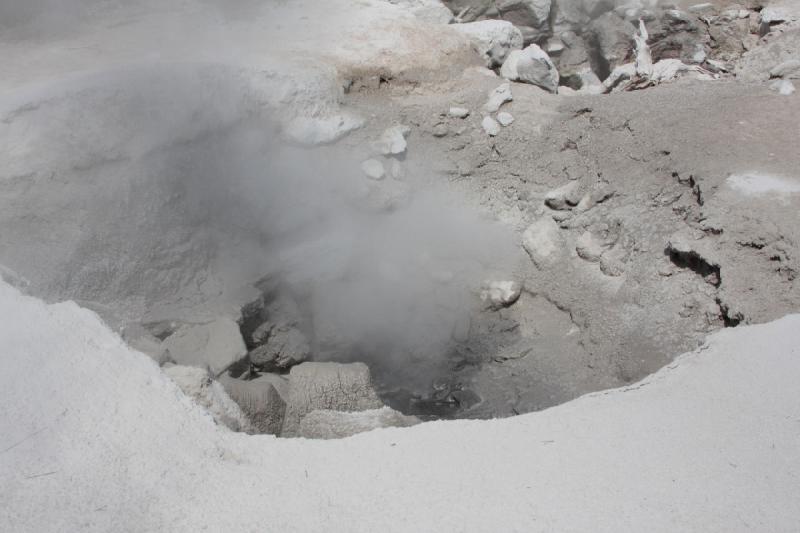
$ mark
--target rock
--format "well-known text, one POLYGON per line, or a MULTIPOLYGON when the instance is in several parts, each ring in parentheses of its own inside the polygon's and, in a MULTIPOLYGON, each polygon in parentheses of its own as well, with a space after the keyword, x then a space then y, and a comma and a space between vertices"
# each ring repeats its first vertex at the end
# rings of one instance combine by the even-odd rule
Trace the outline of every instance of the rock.
POLYGON ((266 339, 263 344, 250 351, 248 355, 250 362, 254 365, 266 371, 286 370, 292 366, 302 363, 310 357, 311 351, 310 345, 304 334, 298 328, 285 324, 277 325, 267 324, 265 329, 267 329, 266 339))
POLYGON ((174 381, 185 395, 191 398, 199 405, 208 411, 216 423, 223 425, 235 431, 249 431, 251 427, 244 414, 238 406, 228 395, 220 383, 212 380, 207 371, 201 368, 176 365, 163 368, 164 373, 174 381))
POLYGON ((232 319, 222 318, 206 324, 180 326, 176 331, 164 340, 163 345, 169 352, 170 358, 180 365, 193 366, 208 369, 212 376, 217 376, 232 364, 240 360, 248 353, 238 325, 232 319))
POLYGON ((515 303, 519 298, 521 293, 522 287, 520 283, 513 281, 490 281, 485 283, 480 295, 481 300, 489 305, 490 308, 497 309, 507 307, 515 303))
POLYGON ((284 397, 288 392, 288 381, 277 374, 263 374, 253 379, 237 379, 223 373, 219 381, 232 400, 237 404, 248 419, 253 432, 263 434, 269 434, 276 435, 280 433, 286 408, 284 397))
POLYGON ((778 7, 773 7, 766 7, 760 11, 760 19, 762 23, 769 25, 784 22, 792 18, 790 13, 786 8, 778 7))
POLYGON ((383 155, 398 155, 404 153, 407 147, 406 137, 408 136, 411 130, 408 126, 398 125, 389 128, 385 130, 378 141, 374 142, 372 146, 374 150, 383 155))
POLYGON ((541 40, 549 34, 549 22, 552 0, 498 0, 496 5, 501 18, 512 23, 521 31, 524 43, 528 43, 541 40))
POLYGON ((422 422, 418 417, 405 415, 388 407, 357 412, 347 412, 331 410, 314 410, 303 417, 298 428, 297 437, 316 439, 334 439, 347 437, 376 429, 395 427, 409 427, 422 422))
POLYGON ((771 78, 800 78, 800 60, 792 59, 780 63, 770 70, 769 74, 771 78))
POLYGON ((368 159, 361 164, 361 169, 365 176, 371 179, 376 180, 380 180, 384 179, 385 175, 385 170, 382 162, 376 159, 368 159))
POLYGON ((501 112, 497 114, 496 119, 499 124, 504 127, 508 126, 514 122, 514 117, 509 113, 505 112, 501 112))
POLYGON ((352 131, 359 128, 363 125, 363 119, 354 115, 345 113, 326 117, 297 117, 286 124, 283 129, 284 136, 291 141, 304 145, 313 146, 332 143, 340 139, 352 131))
POLYGON ((475 50, 484 58, 487 67, 494 68, 501 65, 512 50, 521 49, 523 45, 523 38, 521 32, 510 22, 499 20, 484 20, 475 22, 449 26, 467 37, 475 50))
POLYGON ((496 136, 500 131, 500 124, 496 120, 489 116, 486 116, 482 121, 482 126, 487 135, 492 136, 496 136))
POLYGON ((774 82, 770 85, 770 88, 775 91, 779 94, 784 96, 788 96, 794 93, 796 89, 793 83, 788 80, 782 79, 774 82))
POLYGON ((562 242, 558 226, 554 220, 550 217, 545 216, 541 218, 526 229, 522 237, 522 241, 523 247, 538 268, 544 268, 553 264, 558 257, 562 242))
POLYGON ((590 231, 585 231, 578 239, 576 243, 576 251, 579 257, 590 262, 596 262, 600 261, 604 248, 601 242, 596 239, 590 231))
POLYGON ((622 63, 631 56, 633 45, 633 38, 636 32, 636 27, 612 12, 608 12, 592 21, 587 28, 586 37, 597 53, 593 62, 592 69, 602 78, 610 72, 618 65, 622 63))
POLYGON ((364 363, 351 363, 351 364, 307 362, 292 368, 289 375, 289 387, 286 411, 281 435, 290 437, 298 434, 300 423, 303 417, 314 410, 327 410, 351 412, 382 408, 383 405, 372 386, 369 369, 364 363))
POLYGON ((492 113, 497 112, 504 103, 509 102, 513 100, 510 84, 508 83, 504 83, 489 92, 487 103, 485 107, 488 112, 492 113))
MULTIPOLYGON (((770 79, 773 68, 785 62, 796 60, 800 60, 800 29, 795 29, 773 35, 765 42, 745 53, 736 64, 736 77, 748 81, 765 81, 770 79)), ((789 77, 799 76, 797 73, 789 77)))
POLYGON ((558 71, 547 53, 534 43, 522 50, 511 52, 501 68, 500 75, 509 80, 529 83, 540 87, 550 92, 556 93, 558 89, 559 79, 558 71))
POLYGON ((461 107, 450 107, 448 114, 451 117, 456 118, 463 119, 468 117, 470 113, 469 109, 461 107))
POLYGON ((581 199, 579 182, 574 181, 547 193, 544 200, 546 205, 552 209, 557 210, 567 210, 578 204, 581 199))

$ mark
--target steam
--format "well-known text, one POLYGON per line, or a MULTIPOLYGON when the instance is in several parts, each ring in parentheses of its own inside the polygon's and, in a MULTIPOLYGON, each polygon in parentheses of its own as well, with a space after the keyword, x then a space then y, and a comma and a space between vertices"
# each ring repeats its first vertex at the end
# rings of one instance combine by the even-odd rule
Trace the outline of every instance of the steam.
MULTIPOLYGON (((213 62, 201 53, 180 63, 148 58, 70 78, 0 102, 0 142, 18 147, 10 166, 1 172, 11 176, 28 176, 30 186, 20 193, 19 203, 40 216, 26 217, 6 205, 0 221, 8 230, 0 242, 0 261, 32 280, 32 290, 51 299, 73 298, 101 303, 127 320, 146 316, 190 320, 196 317, 195 307, 230 289, 262 279, 270 279, 301 302, 305 319, 317 339, 320 357, 377 359, 419 376, 442 361, 455 329, 479 303, 477 293, 486 278, 509 275, 519 254, 512 232, 480 216, 445 187, 418 187, 417 183, 436 181, 424 171, 405 180, 370 181, 361 174, 359 157, 335 146, 311 150, 283 143, 273 113, 277 90, 262 72, 241 67, 234 57, 221 62, 225 50, 215 50, 213 62), (331 343, 343 349, 324 351, 331 343)), ((46 38, 80 31, 80 26, 111 11, 151 9, 147 3, 36 0, 29 2, 0 0, 1 37, 46 38)), ((206 1, 194 6, 231 19, 258 8, 257 3, 206 1)), ((189 49, 191 43, 181 42, 178 51, 189 49)))

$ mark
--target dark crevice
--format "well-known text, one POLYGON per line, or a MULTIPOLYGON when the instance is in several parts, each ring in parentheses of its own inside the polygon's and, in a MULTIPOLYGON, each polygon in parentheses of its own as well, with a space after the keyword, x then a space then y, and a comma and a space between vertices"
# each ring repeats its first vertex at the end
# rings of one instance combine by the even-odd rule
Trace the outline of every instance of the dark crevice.
POLYGON ((725 327, 735 327, 739 325, 744 321, 744 315, 740 312, 731 312, 730 308, 717 297, 716 302, 720 309, 720 316, 722 320, 725 327))
POLYGON ((719 287, 721 283, 721 270, 719 265, 710 264, 701 256, 693 251, 679 251, 668 248, 664 252, 676 266, 683 269, 688 269, 698 274, 715 287, 719 287))

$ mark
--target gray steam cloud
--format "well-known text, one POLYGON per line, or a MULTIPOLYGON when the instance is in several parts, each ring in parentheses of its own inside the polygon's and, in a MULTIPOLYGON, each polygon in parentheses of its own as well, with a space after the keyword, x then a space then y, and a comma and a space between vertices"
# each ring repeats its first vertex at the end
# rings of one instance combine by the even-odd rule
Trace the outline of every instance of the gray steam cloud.
MULTIPOLYGON (((329 339, 346 349, 329 357, 374 357, 419 376, 442 362, 454 329, 479 303, 476 293, 485 279, 509 275, 519 254, 512 232, 480 216, 445 187, 415 187, 429 176, 409 176, 407 181, 371 183, 360 173, 360 161, 332 146, 313 151, 282 143, 271 115, 259 73, 220 63, 142 61, 45 85, 0 101, 0 145, 17 147, 13 165, 1 171, 7 176, 24 176, 30 185, 16 197, 0 199, 0 261, 31 281, 31 290, 50 299, 72 298, 96 304, 107 319, 123 322, 144 318, 203 319, 203 307, 230 288, 265 278, 275 280, 303 302, 303 311, 316 337, 329 339)), ((52 36, 73 24, 83 24, 100 9, 123 9, 113 2, 40 2, 34 3, 3 2, 3 36, 52 36)), ((237 16, 238 10, 209 3, 226 16, 237 16)))

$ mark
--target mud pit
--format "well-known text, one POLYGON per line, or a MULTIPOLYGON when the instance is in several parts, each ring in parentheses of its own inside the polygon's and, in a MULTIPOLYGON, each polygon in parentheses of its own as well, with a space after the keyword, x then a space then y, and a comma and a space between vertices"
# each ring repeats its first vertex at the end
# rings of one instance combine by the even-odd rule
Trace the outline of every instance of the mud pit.
MULTIPOLYGON (((7 91, 2 107, 2 145, 11 147, 0 185, 0 255, 5 277, 33 294, 52 300, 74 299, 98 312, 127 342, 160 362, 208 368, 240 403, 262 394, 279 402, 289 397, 292 370, 311 362, 367 363, 380 400, 402 413, 422 418, 501 417, 547 408, 589 392, 628 383, 653 372, 718 328, 773 319, 797 309, 800 297, 794 281, 798 266, 796 215, 798 155, 792 139, 772 132, 797 130, 798 99, 783 99, 759 83, 682 81, 636 93, 587 96, 551 95, 531 85, 513 84, 513 100, 502 107, 515 121, 492 137, 480 125, 488 93, 502 82, 446 38, 451 65, 439 71, 436 57, 418 70, 351 61, 331 75, 329 64, 297 69, 288 59, 248 68, 213 61, 107 68, 41 86, 7 91), (407 127, 407 149, 386 156, 374 147, 387 128, 407 127), (298 135, 327 133, 331 123, 350 134, 316 149, 297 146, 298 135), (491 303, 490 290, 513 284, 512 299, 491 303), (382 172, 365 172, 365 161, 376 161, 382 172), (310 116, 293 116, 294 108, 314 108, 310 116), (470 111, 467 116, 448 113, 454 105, 470 111)), ((281 424, 270 419, 259 431, 280 432, 281 424)), ((398 61, 417 57, 412 46, 398 61)))
MULTIPOLYGON (((470 89, 453 94, 450 87, 433 85, 426 95, 394 83, 351 92, 345 99, 349 108, 365 116, 388 101, 396 103, 381 119, 332 146, 308 149, 283 142, 270 116, 242 121, 235 110, 226 127, 218 128, 221 110, 201 98, 189 106, 202 109, 209 128, 198 131, 170 115, 174 140, 142 150, 127 127, 103 128, 101 151, 92 124, 71 131, 70 151, 4 182, 4 262, 30 292, 56 300, 73 298, 96 310, 133 345, 163 362, 208 366, 230 390, 230 379, 255 382, 267 374, 286 383, 291 366, 305 361, 366 362, 383 403, 420 419, 507 416, 550 407, 591 391, 637 380, 719 328, 770 317, 757 311, 764 298, 735 289, 742 276, 724 259, 726 252, 764 267, 763 284, 790 290, 780 297, 791 307, 795 255, 780 244, 794 242, 778 211, 770 210, 776 229, 764 236, 736 220, 722 220, 728 232, 751 236, 717 244, 725 232, 704 229, 714 221, 715 197, 756 206, 775 202, 770 196, 749 197, 706 177, 726 175, 692 153, 691 139, 676 141, 648 131, 634 111, 617 118, 617 100, 560 100, 532 88, 515 87, 515 101, 507 107, 518 116, 538 116, 488 143, 473 120, 444 117, 452 101, 476 109, 496 81, 471 73, 470 89), (399 166, 398 176, 369 181, 358 167, 383 129, 397 123, 409 124, 408 149, 402 156, 379 158, 387 168, 399 166), (580 187, 581 196, 600 190, 599 201, 589 210, 557 205, 552 192, 565 184, 580 187), (617 254, 620 270, 613 270, 580 250, 588 235, 617 254), (500 305, 486 299, 489 282, 513 281, 519 293, 500 305), (629 153, 607 156, 602 146, 622 135, 629 153), (585 173, 574 180, 551 169, 585 173), (633 221, 648 218, 647 227, 633 221)), ((67 121, 94 94, 66 97, 9 115, 21 130, 57 109, 67 121)), ((136 71, 140 84, 176 90, 175 77, 136 71)), ((161 91, 139 91, 158 112, 166 109, 161 91)), ((719 86, 730 99, 749 99, 737 86, 719 86)), ((53 140, 32 135, 34 155, 53 140)), ((693 88, 677 86, 658 96, 678 97, 693 88)), ((651 108, 647 98, 629 99, 642 108, 651 108)), ((163 122, 147 122, 146 131, 159 131, 163 122)))

